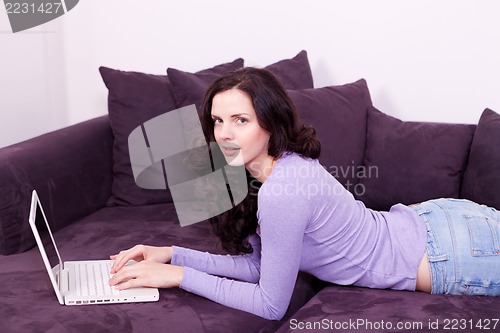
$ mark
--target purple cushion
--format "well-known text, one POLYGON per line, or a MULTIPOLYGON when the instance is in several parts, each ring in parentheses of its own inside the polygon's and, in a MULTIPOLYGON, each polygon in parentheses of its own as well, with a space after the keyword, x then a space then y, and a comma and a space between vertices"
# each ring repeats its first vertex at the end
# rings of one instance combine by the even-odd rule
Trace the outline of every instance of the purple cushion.
MULTIPOLYGON (((172 91, 172 87, 169 78, 165 75, 155 75, 137 72, 123 71, 100 67, 100 72, 105 84, 109 91, 108 100, 108 108, 110 124, 114 135, 113 156, 113 176, 112 192, 107 204, 108 206, 121 205, 141 205, 168 202, 172 202, 172 198, 169 190, 146 190, 137 186, 134 180, 131 167, 128 148, 128 137, 133 129, 150 119, 177 108, 172 91)), ((238 59, 232 62, 220 65, 198 72, 203 80, 208 80, 213 77, 242 66, 244 60, 238 59)))
POLYGON ((348 190, 353 191, 354 185, 358 182, 356 171, 362 165, 365 151, 367 110, 372 104, 366 81, 362 79, 352 83, 343 85, 303 90, 289 90, 288 92, 298 109, 301 120, 306 124, 311 125, 315 128, 322 147, 321 155, 319 159, 322 165, 344 185, 348 190))
MULTIPOLYGON (((160 298, 158 302, 66 307, 59 305, 37 248, 14 256, 0 256, 0 319, 0 332, 138 332, 275 332, 281 322, 267 320, 246 312, 227 307, 178 288, 160 289, 160 298)), ((181 227, 176 217, 174 204, 153 205, 128 207, 107 207, 97 211, 59 231, 54 236, 63 260, 107 259, 109 255, 140 243, 159 246, 176 245, 213 253, 224 253, 219 250, 218 240, 211 232, 211 225, 207 222, 198 223, 185 227, 181 227)), ((309 275, 299 274, 287 315, 289 316, 305 304, 316 293, 312 285, 314 281, 309 275)))
POLYGON ((306 50, 302 50, 293 59, 285 59, 264 67, 276 76, 285 89, 306 89, 314 87, 312 74, 306 50))
MULTIPOLYGON (((329 285, 319 292, 284 324, 275 333, 316 332, 340 332, 363 333, 386 332, 445 332, 449 330, 457 332, 483 332, 487 331, 480 328, 481 323, 491 323, 489 331, 494 331, 491 318, 498 318, 499 297, 493 297, 462 295, 433 295, 421 292, 416 292, 392 290, 384 290, 356 287, 329 285), (321 329, 310 329, 317 323, 322 323, 321 329), (457 327, 462 324, 462 329, 451 330, 451 327, 457 327)), ((499 329, 498 323, 495 328, 499 329)))
MULTIPOLYGON (((190 73, 171 68, 167 68, 167 72, 172 84, 173 92, 178 107, 183 107, 188 105, 195 104, 199 108, 206 90, 212 81, 216 79, 220 75, 214 75, 210 73, 190 73)), ((298 89, 313 88, 313 81, 311 71, 308 60, 306 51, 301 51, 298 55, 291 59, 282 60, 265 68, 271 71, 284 86, 287 89, 298 89)), ((239 67, 243 66, 242 62, 239 67)))
POLYGON ((467 167, 465 172, 461 190, 462 197, 473 201, 500 209, 500 115, 489 109, 485 109, 479 121, 472 143, 467 167))
POLYGON ((464 172, 470 147, 476 125, 469 125, 422 122, 405 122, 385 114, 371 106, 368 112, 367 143, 363 172, 357 188, 357 198, 362 200, 368 207, 379 210, 387 210, 392 205, 397 203, 410 204, 440 197, 458 198, 461 180, 464 172))
POLYGON ((113 139, 107 115, 67 127, 0 149, 0 254, 5 255, 22 252, 34 246, 35 242, 28 220, 32 192, 35 188, 44 204, 45 213, 54 232, 104 206, 105 202, 109 198, 112 179, 111 174, 111 156, 113 139))

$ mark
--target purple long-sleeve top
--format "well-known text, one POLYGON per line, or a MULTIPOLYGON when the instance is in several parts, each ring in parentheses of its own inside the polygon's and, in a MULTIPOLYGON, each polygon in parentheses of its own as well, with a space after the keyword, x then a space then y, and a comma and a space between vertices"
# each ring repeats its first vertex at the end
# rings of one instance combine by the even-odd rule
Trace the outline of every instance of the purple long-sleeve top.
POLYGON ((362 202, 358 201, 330 174, 320 164, 318 160, 305 158, 293 153, 287 153, 280 158, 258 192, 258 224, 257 235, 251 236, 249 240, 254 250, 251 254, 233 256, 212 254, 174 246, 172 264, 184 266, 184 276, 179 287, 227 306, 253 313, 265 318, 277 320, 283 317, 288 307, 299 270, 307 272, 325 281, 337 284, 404 290, 415 290, 418 266, 423 255, 426 242, 425 224, 413 210, 401 204, 394 205, 389 212, 379 212, 366 208, 362 202))

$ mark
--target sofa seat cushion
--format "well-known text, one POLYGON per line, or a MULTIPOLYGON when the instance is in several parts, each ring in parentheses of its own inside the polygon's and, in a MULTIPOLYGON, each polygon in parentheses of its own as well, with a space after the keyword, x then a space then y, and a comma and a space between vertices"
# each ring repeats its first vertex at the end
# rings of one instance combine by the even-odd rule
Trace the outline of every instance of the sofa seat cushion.
POLYGON ((463 332, 482 331, 476 324, 488 324, 492 331, 495 323, 493 319, 498 319, 498 310, 500 303, 500 297, 435 295, 419 292, 371 289, 358 287, 348 287, 331 285, 323 289, 295 314, 285 322, 277 332, 279 333, 304 331, 311 332, 325 331, 352 332, 440 332, 448 330, 458 330, 463 332), (460 324, 464 325, 464 320, 466 325, 474 325, 459 329, 460 324), (309 328, 321 324, 320 328, 313 329, 309 328))
MULTIPOLYGON (((137 186, 133 177, 128 148, 128 137, 131 132, 146 121, 177 108, 169 78, 165 75, 156 75, 138 72, 117 70, 100 66, 99 71, 108 90, 108 108, 110 124, 114 135, 113 156, 113 175, 112 192, 107 204, 108 206, 121 205, 141 205, 172 202, 170 191, 166 190, 157 190, 143 189, 137 186)), ((243 59, 239 58, 231 62, 219 65, 197 72, 201 77, 210 79, 229 71, 243 66, 243 59)))
POLYGON ((356 196, 370 208, 378 210, 386 210, 396 203, 410 204, 441 197, 458 198, 460 186, 467 162, 469 152, 476 125, 403 121, 383 113, 373 107, 368 111, 367 144, 363 172, 359 173, 361 179, 356 190, 356 196))
MULTIPOLYGON (((95 332, 163 332, 167 326, 171 332, 239 331, 244 332, 256 332, 261 330, 274 331, 279 322, 268 321, 255 315, 226 307, 178 288, 160 289, 160 301, 141 304, 116 304, 81 306, 61 306, 58 302, 46 272, 38 249, 36 247, 23 253, 9 256, 0 256, 1 271, 0 280, 0 332, 70 332, 88 330, 95 332)), ((222 253, 217 246, 217 239, 211 234, 209 222, 202 222, 185 227, 180 227, 173 204, 158 204, 158 205, 127 207, 109 207, 102 209, 83 219, 58 231, 54 236, 63 261, 93 259, 108 259, 109 255, 140 243, 151 245, 167 245, 172 244, 215 253, 222 253)), ((289 315, 293 313, 310 299, 315 292, 311 285, 312 278, 306 274, 299 276, 289 315)))
POLYGON ((475 132, 468 162, 461 189, 461 196, 472 201, 494 207, 500 210, 500 115, 489 109, 485 109, 482 114, 475 132))
POLYGON ((313 89, 295 90, 287 90, 290 96, 297 107, 301 121, 316 129, 317 136, 321 143, 321 154, 319 158, 320 163, 351 192, 358 181, 357 170, 362 165, 365 152, 367 117, 367 110, 372 104, 368 87, 364 78, 352 83, 313 89))

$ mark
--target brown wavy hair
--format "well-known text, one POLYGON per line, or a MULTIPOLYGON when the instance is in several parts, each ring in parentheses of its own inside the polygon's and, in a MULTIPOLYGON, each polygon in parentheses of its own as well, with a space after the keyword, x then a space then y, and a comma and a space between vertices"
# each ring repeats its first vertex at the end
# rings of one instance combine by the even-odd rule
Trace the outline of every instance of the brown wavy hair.
MULTIPOLYGON (((318 158, 321 150, 320 142, 316 138, 316 132, 314 128, 301 124, 295 105, 279 81, 268 70, 256 68, 247 67, 227 73, 213 82, 207 90, 204 97, 201 112, 201 120, 203 129, 208 141, 215 141, 214 132, 214 125, 211 114, 213 98, 219 93, 232 89, 237 89, 247 94, 251 99, 259 125, 270 134, 268 149, 268 154, 276 160, 287 152, 293 152, 308 158, 318 158)), ((252 248, 248 241, 248 236, 256 233, 257 223, 257 194, 261 184, 247 172, 248 194, 243 201, 228 211, 210 220, 214 232, 220 239, 223 249, 233 254, 252 253, 252 248)))

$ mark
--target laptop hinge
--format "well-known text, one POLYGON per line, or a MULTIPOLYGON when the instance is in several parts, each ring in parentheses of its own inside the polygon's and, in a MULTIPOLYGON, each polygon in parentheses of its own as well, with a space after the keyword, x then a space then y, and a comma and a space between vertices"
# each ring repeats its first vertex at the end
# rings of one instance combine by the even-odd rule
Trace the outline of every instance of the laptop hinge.
POLYGON ((68 270, 66 269, 62 269, 61 271, 61 275, 59 278, 59 280, 60 290, 63 295, 67 294, 67 293, 69 289, 69 277, 68 270))

